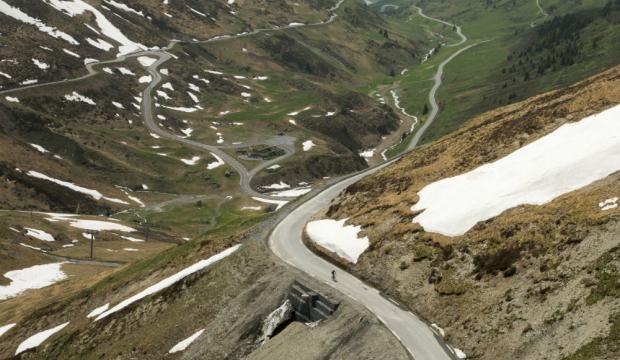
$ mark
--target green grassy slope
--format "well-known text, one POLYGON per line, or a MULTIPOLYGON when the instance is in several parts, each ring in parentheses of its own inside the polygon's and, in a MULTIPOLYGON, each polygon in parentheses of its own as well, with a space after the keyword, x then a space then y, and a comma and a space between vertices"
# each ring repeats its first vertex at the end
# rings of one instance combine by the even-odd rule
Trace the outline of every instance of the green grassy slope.
MULTIPOLYGON (((547 17, 539 11, 535 1, 473 1, 416 1, 428 15, 460 24, 470 40, 462 46, 479 41, 488 41, 462 54, 446 66, 443 85, 438 94, 439 101, 442 111, 422 140, 428 142, 454 130, 466 119, 489 109, 514 102, 545 91, 562 87, 614 65, 620 61, 620 33, 618 25, 618 0, 566 1, 540 1, 547 17)), ((426 101, 425 95, 432 83, 428 80, 439 62, 457 49, 443 47, 435 58, 419 68, 407 74, 401 82, 404 94, 403 103, 412 114, 421 115, 426 101)), ((403 8, 412 13, 416 10, 403 8)))

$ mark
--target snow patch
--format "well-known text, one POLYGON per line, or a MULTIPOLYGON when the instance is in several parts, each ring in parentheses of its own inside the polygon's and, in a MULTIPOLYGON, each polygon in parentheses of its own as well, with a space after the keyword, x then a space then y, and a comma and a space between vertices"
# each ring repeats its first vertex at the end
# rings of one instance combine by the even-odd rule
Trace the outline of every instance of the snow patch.
POLYGON ((194 334, 178 343, 173 347, 169 350, 169 353, 175 353, 183 351, 188 347, 203 333, 205 329, 201 329, 194 333, 194 334))
POLYGON ((31 59, 35 66, 42 70, 46 70, 50 68, 50 65, 46 64, 46 63, 34 58, 31 59))
POLYGON ((82 102, 96 107, 96 103, 90 98, 80 94, 73 90, 72 94, 68 94, 64 96, 65 99, 69 101, 76 102, 82 102))
POLYGON ((275 208, 276 211, 280 209, 290 201, 282 200, 274 200, 266 199, 258 197, 252 197, 252 199, 253 199, 260 202, 269 204, 273 204, 277 205, 276 210, 275 208))
POLYGON ((181 161, 187 165, 193 166, 197 164, 197 163, 200 159, 200 157, 198 156, 193 156, 192 158, 188 159, 180 159, 180 161, 181 161))
POLYGON ((604 201, 599 203, 598 205, 601 210, 601 211, 605 211, 613 209, 618 207, 618 202, 619 198, 618 197, 614 197, 612 198, 607 199, 604 201))
POLYGON ((303 149, 303 151, 307 151, 311 150, 314 146, 316 146, 312 140, 308 140, 302 143, 303 149))
POLYGON ((271 196, 280 197, 296 197, 301 196, 311 191, 312 189, 308 187, 304 187, 306 188, 297 188, 276 192, 274 192, 270 194, 271 196))
POLYGON ((11 280, 11 284, 4 286, 0 286, 0 300, 12 298, 29 289, 39 289, 53 284, 67 278, 66 274, 60 269, 64 262, 31 266, 28 268, 9 271, 4 274, 4 277, 11 280))
POLYGON ((3 326, 0 326, 0 338, 3 335, 13 327, 17 324, 13 323, 12 324, 8 324, 3 326))
POLYGON ((353 263, 357 263, 359 256, 369 247, 369 241, 368 237, 358 238, 358 234, 361 230, 361 226, 345 225, 346 219, 340 220, 324 219, 309 222, 306 227, 309 238, 318 245, 330 251, 335 253, 342 258, 353 263))
POLYGON ((45 154, 50 152, 42 146, 37 144, 32 143, 28 144, 31 146, 41 153, 45 154))
POLYGON ((291 186, 282 181, 278 182, 280 183, 275 183, 270 185, 261 187, 261 188, 266 189, 271 189, 278 190, 285 189, 289 189, 291 186))
POLYGON ((87 318, 92 318, 98 316, 104 312, 109 309, 109 303, 107 303, 103 305, 92 310, 87 316, 87 318))
POLYGON ((54 242, 55 238, 50 234, 42 230, 40 230, 32 228, 26 228, 28 227, 24 228, 27 230, 26 236, 30 236, 42 241, 50 242, 54 242))
POLYGON ((226 164, 225 163, 219 156, 218 156, 212 153, 210 154, 217 160, 213 162, 212 162, 207 165, 207 169, 210 170, 212 170, 219 167, 226 164))
POLYGON ((68 322, 64 323, 55 327, 35 334, 24 341, 19 345, 16 351, 15 356, 29 349, 35 348, 38 346, 50 337, 63 329, 70 323, 68 322))
POLYGON ((195 108, 180 107, 176 107, 166 106, 162 105, 162 107, 168 109, 176 111, 184 112, 188 113, 192 113, 198 110, 195 108))

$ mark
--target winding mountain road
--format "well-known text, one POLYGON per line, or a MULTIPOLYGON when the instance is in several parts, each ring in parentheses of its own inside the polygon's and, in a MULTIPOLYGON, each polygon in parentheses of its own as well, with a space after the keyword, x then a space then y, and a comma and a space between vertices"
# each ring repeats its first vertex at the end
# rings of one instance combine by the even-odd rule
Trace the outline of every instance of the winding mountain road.
POLYGON ((445 66, 458 56, 465 51, 482 43, 483 42, 474 43, 460 49, 445 60, 441 62, 433 78, 434 84, 429 93, 428 98, 431 108, 428 118, 426 120, 414 136, 407 147, 407 151, 411 151, 417 147, 422 137, 430 126, 431 126, 439 112, 440 108, 437 102, 437 92, 442 84, 442 79, 445 66))
MULTIPOLYGON (((223 41, 255 35, 264 32, 289 30, 295 28, 322 26, 331 23, 339 16, 335 13, 346 0, 339 0, 335 5, 327 10, 330 15, 327 20, 306 24, 294 24, 272 28, 261 28, 237 34, 216 36, 206 40, 194 40, 190 41, 172 40, 163 49, 153 49, 126 54, 113 59, 85 64, 87 74, 75 78, 25 86, 0 91, 0 95, 24 91, 30 89, 81 81, 101 73, 94 67, 110 64, 123 62, 130 58, 144 56, 156 57, 158 59, 146 69, 151 76, 151 81, 143 91, 141 109, 145 126, 150 131, 164 138, 204 151, 208 151, 219 157, 239 174, 240 189, 244 193, 252 197, 268 200, 286 201, 295 199, 297 197, 272 196, 258 192, 252 188, 251 183, 253 176, 268 167, 291 156, 295 153, 295 147, 288 144, 282 144, 285 154, 269 161, 265 161, 248 171, 246 167, 234 157, 222 150, 224 148, 232 148, 236 146, 219 146, 200 143, 169 132, 159 127, 153 117, 152 92, 163 79, 158 70, 161 65, 173 58, 169 51, 176 45, 180 43, 206 43, 223 41)), ((236 147, 247 146, 243 144, 236 147)))
POLYGON ((456 28, 456 30, 457 34, 461 37, 461 41, 451 44, 445 46, 449 47, 454 47, 459 46, 466 42, 469 39, 462 33, 462 28, 458 25, 436 18, 431 17, 423 13, 423 11, 420 7, 414 6, 417 9, 420 16, 432 21, 438 22, 454 28, 456 28))
MULTIPOLYGON (((308 250, 303 241, 303 233, 307 222, 319 211, 325 208, 348 186, 382 169, 400 159, 404 154, 396 158, 346 178, 330 186, 301 203, 277 224, 268 239, 269 245, 273 252, 286 263, 335 288, 355 301, 361 303, 374 313, 399 340, 415 360, 442 360, 458 358, 453 348, 446 344, 441 336, 433 330, 422 320, 393 301, 381 295, 379 291, 367 285, 349 273, 339 272, 337 283, 331 280, 331 271, 335 266, 308 250)), ((445 66, 460 54, 481 43, 475 43, 461 48, 440 64, 434 77, 434 84, 429 93, 429 99, 432 108, 431 113, 424 124, 418 131, 404 153, 413 151, 426 131, 438 114, 440 109, 436 99, 438 89, 442 84, 442 77, 445 66)), ((459 26, 427 16, 418 8, 420 16, 455 27, 462 40, 449 46, 459 46, 468 40, 459 26)))

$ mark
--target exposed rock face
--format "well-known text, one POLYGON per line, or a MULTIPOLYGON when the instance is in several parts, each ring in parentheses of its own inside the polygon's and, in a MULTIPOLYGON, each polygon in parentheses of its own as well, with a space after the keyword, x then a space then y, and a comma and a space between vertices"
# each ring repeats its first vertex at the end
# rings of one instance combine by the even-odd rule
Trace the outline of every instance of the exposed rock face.
POLYGON ((462 236, 450 237, 426 232, 411 220, 417 215, 409 209, 418 201, 418 191, 431 182, 463 173, 503 157, 569 122, 577 121, 620 103, 620 67, 616 67, 568 88, 549 93, 478 116, 457 132, 418 150, 391 166, 349 187, 327 210, 327 216, 336 219, 349 218, 349 223, 362 226, 372 245, 350 269, 353 273, 406 304, 414 311, 445 329, 446 337, 469 356, 482 359, 562 359, 566 357, 608 359, 617 347, 620 313, 619 269, 620 229, 618 209, 601 210, 598 203, 618 195, 619 174, 615 174, 540 206, 519 206, 478 224, 462 236))
POLYGON ((280 306, 267 316, 263 323, 262 330, 262 334, 258 341, 263 344, 269 340, 274 333, 275 330, 282 324, 290 320, 292 316, 293 312, 293 307, 291 302, 287 299, 280 306))

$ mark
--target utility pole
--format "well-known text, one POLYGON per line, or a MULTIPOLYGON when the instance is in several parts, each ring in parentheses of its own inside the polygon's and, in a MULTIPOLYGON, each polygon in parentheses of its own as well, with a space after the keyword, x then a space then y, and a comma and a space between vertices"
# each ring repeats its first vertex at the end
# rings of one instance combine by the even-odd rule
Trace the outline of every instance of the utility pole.
POLYGON ((91 261, 93 259, 94 245, 95 235, 97 232, 98 231, 94 231, 90 230, 92 231, 87 231, 87 235, 88 233, 91 237, 90 246, 90 257, 91 261))

